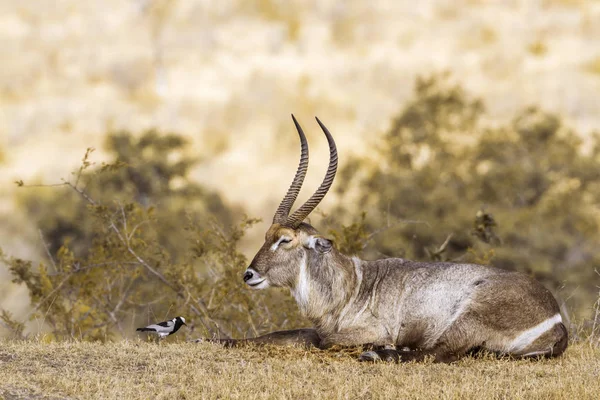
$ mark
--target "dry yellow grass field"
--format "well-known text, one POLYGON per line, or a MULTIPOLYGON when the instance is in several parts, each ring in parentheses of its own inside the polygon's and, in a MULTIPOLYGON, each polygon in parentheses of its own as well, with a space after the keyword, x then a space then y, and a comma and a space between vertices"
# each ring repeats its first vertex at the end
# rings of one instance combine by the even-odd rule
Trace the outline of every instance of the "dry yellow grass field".
POLYGON ((169 343, 169 339, 160 345, 139 341, 123 341, 114 343, 64 342, 57 343, 5 341, 0 342, 0 399, 40 398, 164 399, 221 398, 266 399, 274 398, 303 399, 331 398, 336 399, 400 398, 405 399, 597 399, 600 392, 600 348, 586 341, 572 345, 562 358, 547 360, 499 360, 488 357, 469 357, 450 365, 428 363, 388 364, 360 364, 352 352, 343 352, 267 347, 224 349, 215 344, 169 343))

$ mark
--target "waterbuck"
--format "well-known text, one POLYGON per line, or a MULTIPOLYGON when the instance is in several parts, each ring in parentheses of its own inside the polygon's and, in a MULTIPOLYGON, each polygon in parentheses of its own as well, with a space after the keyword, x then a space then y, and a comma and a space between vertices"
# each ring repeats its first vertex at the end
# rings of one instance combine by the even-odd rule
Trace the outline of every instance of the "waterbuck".
MULTIPOLYGON (((318 189, 303 205, 290 215, 290 210, 301 188, 308 167, 308 147, 306 138, 296 119, 292 117, 300 138, 301 156, 297 172, 287 193, 275 213, 272 224, 266 233, 265 242, 243 275, 244 282, 253 289, 265 289, 272 286, 289 288, 302 311, 314 325, 314 329, 304 329, 276 332, 245 341, 264 343, 303 343, 325 348, 334 345, 348 346, 371 345, 374 350, 364 352, 359 358, 363 361, 389 360, 400 361, 421 360, 428 355, 438 362, 451 362, 475 348, 516 357, 558 356, 567 348, 568 337, 556 300, 548 290, 538 282, 524 274, 481 265, 443 262, 419 262, 396 258, 367 261, 340 253, 332 242, 304 221, 324 197, 332 184, 337 170, 337 152, 334 140, 327 128, 316 118, 329 143, 330 161, 324 180, 318 189)), ((230 344, 239 343, 234 340, 223 340, 230 344)))

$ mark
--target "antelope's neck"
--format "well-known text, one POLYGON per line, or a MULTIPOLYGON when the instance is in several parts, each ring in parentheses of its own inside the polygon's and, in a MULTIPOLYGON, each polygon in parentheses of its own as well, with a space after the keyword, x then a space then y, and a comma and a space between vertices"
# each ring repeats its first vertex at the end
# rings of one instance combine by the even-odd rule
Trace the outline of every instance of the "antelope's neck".
POLYGON ((357 265, 354 260, 334 250, 328 253, 316 255, 306 255, 302 261, 296 284, 291 291, 304 315, 308 317, 316 326, 328 324, 327 320, 337 315, 353 295, 359 278, 356 271, 357 265))

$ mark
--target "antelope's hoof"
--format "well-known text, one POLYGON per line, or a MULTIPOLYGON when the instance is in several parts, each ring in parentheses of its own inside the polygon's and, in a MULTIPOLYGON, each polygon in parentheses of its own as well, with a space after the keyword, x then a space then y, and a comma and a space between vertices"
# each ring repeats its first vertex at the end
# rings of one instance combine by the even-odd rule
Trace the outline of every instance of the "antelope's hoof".
POLYGON ((358 359, 361 362, 372 362, 381 361, 381 359, 377 352, 373 351, 366 351, 361 354, 358 359))

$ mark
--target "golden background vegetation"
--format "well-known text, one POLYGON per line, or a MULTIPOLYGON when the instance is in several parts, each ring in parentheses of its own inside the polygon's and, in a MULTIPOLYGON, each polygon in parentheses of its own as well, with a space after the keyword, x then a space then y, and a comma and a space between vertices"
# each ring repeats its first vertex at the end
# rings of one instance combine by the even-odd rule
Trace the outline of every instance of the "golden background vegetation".
MULTIPOLYGON (((93 162, 116 161, 107 144, 106 133, 127 131, 138 139, 153 128, 161 135, 171 131, 187 140, 184 154, 197 159, 182 176, 174 177, 170 191, 190 182, 201 186, 208 197, 215 195, 228 211, 217 216, 236 221, 242 213, 263 219, 236 242, 239 253, 251 258, 259 243, 277 204, 289 184, 298 155, 298 143, 288 114, 293 112, 305 126, 311 147, 311 165, 303 196, 316 187, 327 162, 327 146, 312 117, 317 114, 335 134, 343 167, 354 156, 369 160, 394 126, 395 119, 413 96, 417 77, 449 73, 448 79, 466 90, 469 98, 483 99, 486 111, 479 117, 486 127, 505 127, 530 104, 557 115, 562 125, 573 129, 581 140, 581 154, 594 154, 593 132, 600 127, 600 24, 600 2, 563 0, 487 2, 477 0, 406 2, 376 1, 216 1, 158 0, 85 2, 67 0, 58 2, 0 1, 0 136, 2 188, 0 192, 0 243, 5 254, 36 262, 47 260, 46 242, 53 222, 42 223, 53 215, 92 225, 92 219, 71 212, 65 188, 17 188, 13 180, 49 184, 72 178, 87 147, 97 148, 93 162)), ((0 267, 0 305, 17 316, 27 314, 31 308, 26 285, 13 285, 7 268, 0 267)), ((319 206, 327 214, 342 202, 346 209, 335 216, 350 224, 363 211, 348 200, 354 194, 337 188, 319 206)), ((178 219, 169 219, 172 232, 185 229, 185 195, 173 201, 178 219)), ((363 228, 373 232, 376 219, 341 233, 356 241, 364 240, 359 231, 363 228)), ((598 198, 585 198, 592 224, 598 224, 598 198)), ((585 317, 593 312, 590 292, 586 294, 585 317)), ((562 295, 580 297, 577 284, 562 295)), ((458 145, 471 143, 469 134, 456 138, 458 145)), ((485 248, 474 258, 486 261, 490 249, 485 248)), ((561 190, 577 189, 577 183, 565 181, 561 190)), ((433 225, 437 217, 428 218, 426 210, 418 217, 433 225)), ((343 184, 353 184, 352 169, 348 169, 343 184)), ((237 271, 228 271, 228 279, 239 279, 237 271)), ((40 328, 39 320, 28 328, 33 331, 40 328)), ((443 239, 431 238, 432 242, 442 245, 443 239)), ((384 242, 376 250, 390 248, 384 242)), ((461 216, 463 222, 476 215, 461 216)), ((54 293, 57 281, 47 291, 54 293)))

